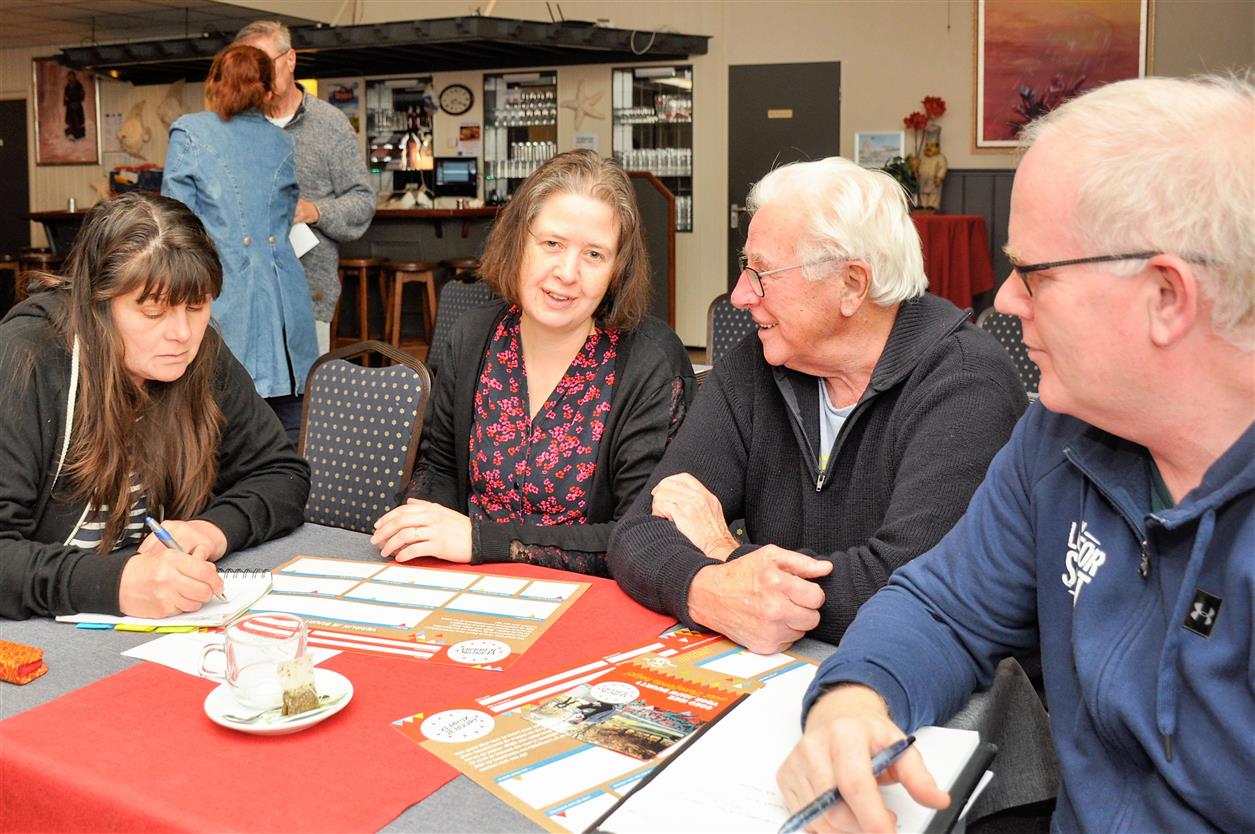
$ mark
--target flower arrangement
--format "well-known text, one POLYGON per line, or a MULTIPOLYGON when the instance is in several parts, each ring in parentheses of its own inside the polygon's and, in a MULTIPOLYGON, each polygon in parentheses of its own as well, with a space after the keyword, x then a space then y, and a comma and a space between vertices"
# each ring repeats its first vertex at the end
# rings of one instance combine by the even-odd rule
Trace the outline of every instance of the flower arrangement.
POLYGON ((903 119, 904 126, 914 131, 915 145, 915 157, 917 158, 922 155, 925 131, 931 123, 940 118, 946 111, 946 102, 939 96, 926 96, 921 103, 925 112, 915 111, 903 119))
POLYGON ((922 111, 913 111, 902 120, 905 127, 913 131, 914 152, 904 157, 895 157, 886 164, 883 169, 897 180, 916 206, 920 201, 919 184, 917 175, 918 163, 924 152, 926 133, 939 132, 940 128, 935 126, 930 132, 929 127, 946 112, 946 101, 938 96, 926 96, 921 101, 922 111))

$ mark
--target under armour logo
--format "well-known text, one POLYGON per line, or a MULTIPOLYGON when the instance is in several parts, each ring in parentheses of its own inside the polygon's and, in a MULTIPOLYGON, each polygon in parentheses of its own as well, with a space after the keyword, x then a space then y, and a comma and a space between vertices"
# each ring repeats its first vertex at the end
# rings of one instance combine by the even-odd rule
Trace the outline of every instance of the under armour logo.
POLYGON ((1216 613, 1216 609, 1205 608, 1203 602, 1195 602, 1193 605, 1193 611, 1189 617, 1196 622, 1202 617, 1204 627, 1211 627, 1216 613))
POLYGON ((1205 638, 1210 637, 1222 603, 1222 599, 1199 588, 1197 588, 1192 602, 1191 609, 1187 612, 1183 627, 1205 638))

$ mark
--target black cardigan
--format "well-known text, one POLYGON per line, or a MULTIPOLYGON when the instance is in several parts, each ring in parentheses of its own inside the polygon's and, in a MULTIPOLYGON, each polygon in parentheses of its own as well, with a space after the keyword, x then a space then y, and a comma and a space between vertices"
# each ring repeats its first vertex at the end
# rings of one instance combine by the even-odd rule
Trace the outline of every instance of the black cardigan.
POLYGON ((934 295, 903 303, 865 394, 840 430, 822 483, 815 458, 818 445, 818 378, 766 364, 757 334, 750 334, 720 360, 703 386, 687 422, 611 539, 608 557, 613 576, 638 602, 698 627, 689 617, 688 592, 695 573, 717 561, 706 557, 668 520, 651 515, 651 488, 664 477, 689 472, 720 500, 728 520, 744 517, 750 543, 735 550, 732 559, 768 543, 835 562, 832 573, 816 581, 826 594, 819 625, 809 635, 836 644, 861 604, 885 583, 895 569, 933 546, 963 514, 993 455, 1001 448, 1028 402, 1012 362, 993 338, 967 322, 967 313, 934 295))
MULTIPOLYGON (((686 350, 674 332, 659 320, 647 316, 636 330, 623 333, 618 344, 612 402, 599 448, 585 524, 554 526, 472 520, 472 562, 521 561, 606 576, 604 555, 614 522, 628 510, 684 418, 696 385, 686 350)), ((467 311, 457 322, 435 382, 425 422, 414 479, 407 496, 432 501, 469 516, 468 459, 474 397, 484 358, 494 330, 508 308, 501 300, 467 311)))
MULTIPOLYGON (((0 616, 15 619, 85 612, 120 615, 119 594, 122 573, 134 549, 120 549, 104 556, 63 544, 83 512, 85 501, 71 499, 65 473, 53 484, 67 430, 67 397, 71 376, 71 356, 53 322, 64 300, 58 291, 38 294, 9 311, 0 330, 0 616)), ((208 506, 193 517, 214 523, 225 533, 228 554, 286 534, 301 524, 310 485, 310 466, 292 447, 273 412, 258 395, 249 376, 224 343, 219 345, 212 393, 225 419, 217 452, 217 478, 208 506)), ((75 409, 94 407, 79 399, 75 409)), ((207 331, 205 339, 219 340, 215 332, 207 331)), ((137 438, 118 438, 118 442, 134 442, 137 438)))

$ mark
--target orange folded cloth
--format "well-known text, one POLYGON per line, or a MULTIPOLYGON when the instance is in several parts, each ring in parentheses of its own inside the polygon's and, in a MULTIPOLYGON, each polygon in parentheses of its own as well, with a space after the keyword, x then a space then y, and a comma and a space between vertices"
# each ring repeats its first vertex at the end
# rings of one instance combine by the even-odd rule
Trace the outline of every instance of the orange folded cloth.
POLYGON ((34 647, 8 641, 0 640, 0 680, 19 685, 24 685, 46 673, 47 667, 43 660, 42 650, 34 647))

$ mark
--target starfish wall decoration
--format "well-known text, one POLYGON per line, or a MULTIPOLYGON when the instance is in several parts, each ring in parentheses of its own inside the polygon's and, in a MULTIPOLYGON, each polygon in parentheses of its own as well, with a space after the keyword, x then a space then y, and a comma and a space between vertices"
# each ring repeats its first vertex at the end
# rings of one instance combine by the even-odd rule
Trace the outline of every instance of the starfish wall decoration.
POLYGON ((603 90, 587 96, 584 91, 584 83, 581 79, 578 83, 575 97, 562 102, 560 106, 574 111, 574 126, 577 131, 582 129, 585 116, 592 119, 603 120, 607 117, 595 107, 605 94, 603 90))
POLYGON ((92 205, 96 205, 109 200, 111 196, 110 182, 108 174, 100 179, 89 182, 90 188, 95 192, 95 196, 92 205))

